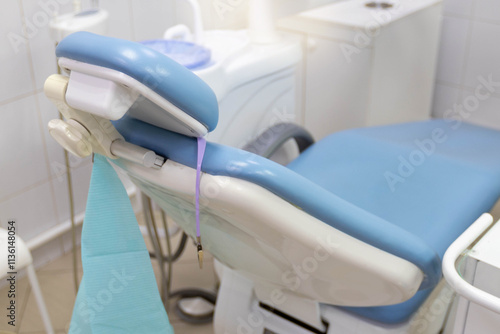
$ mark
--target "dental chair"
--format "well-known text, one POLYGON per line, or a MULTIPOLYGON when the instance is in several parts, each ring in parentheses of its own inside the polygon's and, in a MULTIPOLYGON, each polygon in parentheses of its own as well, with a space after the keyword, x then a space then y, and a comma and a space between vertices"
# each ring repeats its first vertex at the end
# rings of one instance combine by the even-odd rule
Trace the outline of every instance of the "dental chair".
MULTIPOLYGON (((446 249, 474 220, 493 206, 500 195, 500 132, 468 124, 457 118, 350 130, 333 134, 307 147, 308 136, 299 130, 283 131, 274 127, 277 143, 293 137, 306 150, 286 167, 250 152, 208 142, 202 164, 200 217, 203 246, 215 257, 221 282, 214 319, 215 333, 260 333, 273 334, 296 333, 439 333, 446 318, 451 298, 441 277, 441 260, 446 249)), ((45 83, 45 93, 58 107, 67 121, 53 121, 49 127, 52 135, 67 149, 80 156, 96 153, 106 156, 115 167, 126 174, 191 236, 195 239, 195 198, 197 151, 197 137, 204 136, 216 127, 218 116, 217 100, 209 87, 193 74, 166 57, 137 43, 85 33, 76 33, 61 41, 57 48, 59 64, 70 76, 52 75, 45 83)))

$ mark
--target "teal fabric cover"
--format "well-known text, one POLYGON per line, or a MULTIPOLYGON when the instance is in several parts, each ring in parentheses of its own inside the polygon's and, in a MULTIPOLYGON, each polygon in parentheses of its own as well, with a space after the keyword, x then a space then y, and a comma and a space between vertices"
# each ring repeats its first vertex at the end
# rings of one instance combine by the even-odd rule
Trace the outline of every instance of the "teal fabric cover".
POLYGON ((84 274, 80 286, 74 308, 69 334, 134 334, 141 333, 156 334, 160 333, 171 334, 173 331, 159 294, 148 251, 146 247, 127 194, 115 171, 103 156, 96 155, 94 163, 82 233, 82 262, 84 274))

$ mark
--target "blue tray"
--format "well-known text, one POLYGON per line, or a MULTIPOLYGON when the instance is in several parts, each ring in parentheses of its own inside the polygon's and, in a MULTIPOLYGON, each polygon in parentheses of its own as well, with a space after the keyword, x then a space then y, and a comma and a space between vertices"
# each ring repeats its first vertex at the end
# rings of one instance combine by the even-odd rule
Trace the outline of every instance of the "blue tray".
POLYGON ((189 69, 194 69, 205 65, 211 60, 211 52, 208 48, 189 42, 175 40, 156 39, 152 40, 140 41, 140 43, 166 55, 175 61, 189 69))

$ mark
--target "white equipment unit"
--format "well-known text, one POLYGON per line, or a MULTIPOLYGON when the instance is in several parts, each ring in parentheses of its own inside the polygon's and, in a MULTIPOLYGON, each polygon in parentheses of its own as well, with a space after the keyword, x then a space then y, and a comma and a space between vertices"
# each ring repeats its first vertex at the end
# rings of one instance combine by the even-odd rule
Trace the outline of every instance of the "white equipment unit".
POLYGON ((305 126, 318 139, 333 132, 356 127, 388 124, 427 119, 430 115, 440 32, 441 12, 442 5, 441 0, 426 0, 418 1, 406 0, 381 2, 366 0, 353 0, 335 3, 304 12, 298 15, 278 21, 278 28, 301 34, 307 51, 304 56, 305 78, 305 126))
MULTIPOLYGON (((200 6, 197 0, 187 0, 191 8, 194 25, 192 34, 184 24, 171 27, 164 34, 164 38, 192 41, 210 50, 211 58, 208 63, 191 69, 194 73, 204 80, 216 94, 219 105, 219 122, 216 129, 206 137, 211 141, 241 148, 277 123, 296 123, 303 124, 301 110, 302 103, 301 96, 302 51, 300 39, 290 34, 275 31, 273 19, 273 1, 265 0, 250 0, 248 17, 249 28, 244 30, 217 30, 203 31, 200 6)), ((289 144, 281 152, 281 158, 290 160, 297 154, 289 144)))
POLYGON ((298 39, 288 34, 281 34, 276 42, 271 44, 256 44, 250 42, 249 32, 245 30, 235 31, 227 30, 223 31, 204 31, 205 46, 212 51, 212 59, 210 65, 193 71, 213 89, 219 102, 219 123, 215 131, 209 134, 207 138, 211 141, 237 147, 241 147, 275 124, 285 122, 300 123, 301 118, 300 109, 301 102, 300 97, 300 69, 302 54, 300 43, 298 39))

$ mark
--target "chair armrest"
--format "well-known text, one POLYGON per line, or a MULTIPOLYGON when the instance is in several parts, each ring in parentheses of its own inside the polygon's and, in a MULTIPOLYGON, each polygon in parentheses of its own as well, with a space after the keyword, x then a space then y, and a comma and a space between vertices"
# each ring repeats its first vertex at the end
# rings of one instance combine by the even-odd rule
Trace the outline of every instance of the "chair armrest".
POLYGON ((451 287, 459 294, 465 298, 496 313, 500 313, 500 298, 497 297, 475 287, 463 279, 457 271, 455 265, 458 257, 487 230, 493 225, 493 217, 489 214, 483 214, 448 248, 443 258, 443 275, 451 287))

